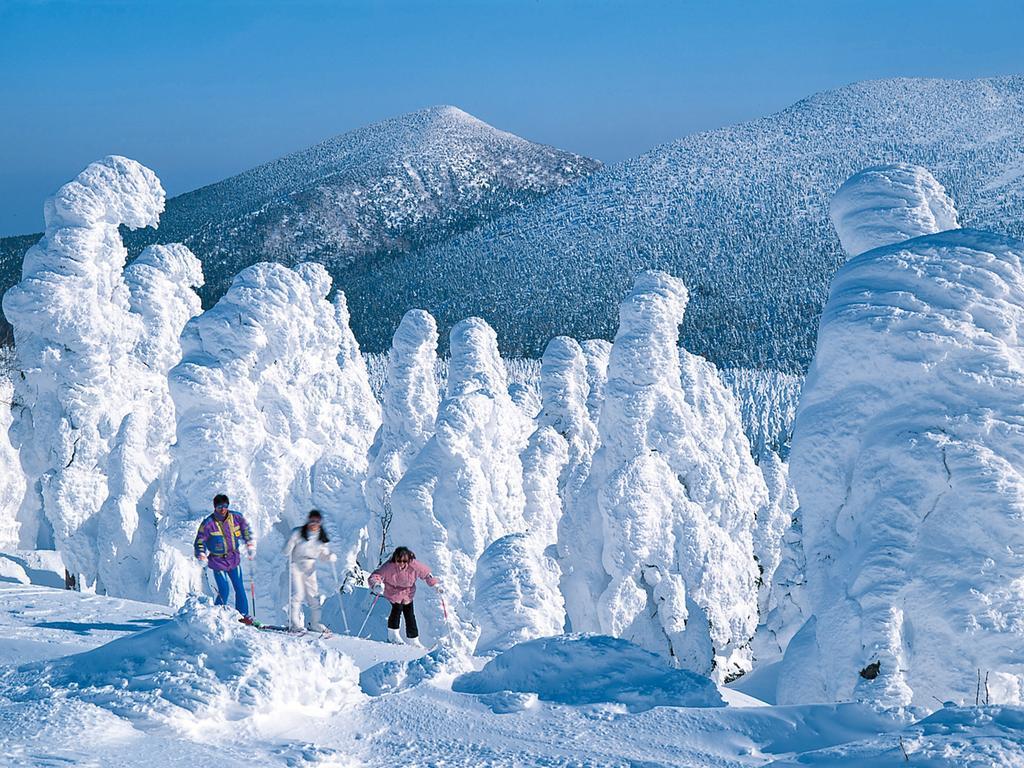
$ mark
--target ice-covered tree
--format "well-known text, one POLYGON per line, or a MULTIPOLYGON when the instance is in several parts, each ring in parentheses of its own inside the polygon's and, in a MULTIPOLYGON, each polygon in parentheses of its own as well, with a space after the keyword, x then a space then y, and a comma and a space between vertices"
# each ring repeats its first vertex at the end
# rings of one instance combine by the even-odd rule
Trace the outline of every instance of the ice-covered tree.
POLYGON ((560 487, 560 480, 569 461, 569 446, 565 438, 549 425, 542 425, 533 432, 521 457, 523 471, 524 517, 530 536, 537 549, 542 551, 556 542, 558 525, 563 512, 563 499, 560 487))
POLYGON ((108 467, 108 494, 99 513, 97 533, 98 565, 101 584, 112 594, 141 599, 149 594, 148 580, 159 514, 159 481, 170 460, 169 449, 175 438, 175 411, 168 387, 167 373, 181 358, 180 335, 187 321, 201 312, 201 304, 195 289, 203 284, 202 267, 195 255, 182 244, 148 246, 124 271, 131 311, 142 319, 142 329, 127 364, 134 409, 123 418, 113 442, 108 467))
POLYGON ((27 524, 19 518, 19 512, 26 488, 25 477, 20 464, 18 453, 11 443, 8 434, 12 420, 12 410, 14 391, 13 383, 5 377, 0 377, 0 551, 18 550, 23 544, 26 548, 33 548, 36 544, 36 531, 32 523, 38 524, 37 520, 30 520, 27 524))
POLYGON ((554 560, 539 550, 529 533, 513 533, 497 539, 486 548, 479 560, 474 577, 475 619, 481 630, 475 651, 479 654, 500 652, 527 640, 561 633, 564 620, 563 599, 558 590, 558 570, 554 560))
POLYGON ((367 551, 368 565, 375 566, 392 546, 386 534, 391 520, 391 493, 413 459, 433 433, 439 402, 439 390, 436 379, 438 334, 435 319, 425 310, 410 310, 403 317, 394 335, 387 365, 383 396, 383 419, 370 450, 369 460, 370 464, 365 487, 366 503, 372 515, 367 551))
POLYGON ((560 336, 552 339, 545 348, 541 370, 541 387, 542 409, 537 419, 539 425, 552 427, 567 441, 568 458, 559 481, 560 492, 565 500, 575 497, 589 472, 592 459, 598 443, 598 433, 588 411, 587 402, 590 393, 587 378, 587 360, 580 345, 569 337, 560 336))
MULTIPOLYGON (((154 591, 162 598, 179 605, 189 591, 197 588, 201 574, 192 562, 191 543, 198 522, 209 512, 213 495, 222 491, 231 497, 233 507, 246 515, 260 543, 260 588, 278 605, 284 588, 280 549, 290 527, 297 524, 311 504, 322 504, 329 524, 352 513, 351 508, 334 505, 344 500, 362 510, 357 487, 366 468, 365 455, 380 412, 369 388, 364 364, 347 326, 344 300, 326 301, 332 281, 320 264, 302 264, 293 270, 278 264, 257 264, 239 273, 227 294, 213 307, 189 322, 182 336, 182 361, 169 373, 170 389, 177 411, 177 440, 171 451, 175 469, 164 490, 167 494, 154 566, 154 591)), ((363 517, 356 525, 331 526, 342 549, 354 550, 362 537, 363 517)))
POLYGON ((646 648, 669 655, 688 668, 725 677, 750 667, 749 643, 757 623, 757 590, 752 538, 756 512, 767 502, 767 491, 739 423, 738 409, 710 363, 678 349, 678 333, 689 294, 679 280, 661 272, 642 273, 620 307, 620 324, 609 358, 607 387, 598 425, 601 441, 572 518, 564 516, 559 532, 559 552, 567 611, 574 631, 595 631, 627 638, 646 648))
MULTIPOLYGON (((525 530, 521 452, 530 433, 531 423, 509 397, 505 366, 499 355, 495 332, 482 319, 470 318, 457 323, 451 331, 447 389, 439 408, 434 435, 425 443, 392 493, 391 542, 411 547, 444 583, 450 604, 458 616, 457 631, 466 642, 475 642, 476 630, 471 626, 473 577, 478 559, 488 545, 506 534, 525 530)), ((441 610, 436 604, 423 612, 426 637, 439 638, 441 610)))
POLYGON ((597 425, 603 400, 607 377, 608 362, 612 344, 603 339, 591 339, 583 342, 582 346, 586 359, 587 383, 588 387, 587 406, 588 412, 592 421, 597 425))
POLYGON ((762 451, 759 463, 768 491, 768 502, 758 513, 754 534, 754 550, 759 572, 759 641, 754 647, 760 662, 777 659, 785 649, 790 638, 800 627, 806 617, 803 589, 804 569, 797 512, 798 501, 788 473, 788 467, 772 450, 767 448, 762 451))
MULTIPOLYGON (((974 702, 981 674, 988 680, 982 701, 1024 703, 1024 617, 1019 587, 1024 581, 1024 472, 1024 358, 1020 346, 1024 325, 1024 243, 971 229, 937 232, 956 218, 917 216, 918 227, 907 229, 907 210, 933 210, 937 184, 920 182, 918 202, 890 194, 891 179, 908 175, 904 167, 859 173, 836 194, 876 201, 872 208, 833 204, 837 228, 851 257, 835 276, 819 330, 817 347, 796 419, 790 466, 801 506, 811 618, 788 646, 779 691, 781 701, 863 699, 887 707, 935 707, 936 699, 974 702)), ((919 180, 928 172, 918 168, 912 175, 919 180)))
POLYGON ((164 192, 154 173, 127 158, 111 156, 88 166, 76 179, 64 185, 44 206, 45 234, 24 256, 21 282, 5 293, 3 309, 14 330, 20 374, 15 381, 17 408, 11 433, 29 483, 20 516, 44 538, 50 529, 70 571, 81 574, 88 586, 96 583, 99 571, 97 540, 101 507, 108 495, 108 463, 125 416, 135 408, 132 353, 143 332, 143 320, 130 309, 130 292, 122 274, 127 254, 118 229, 156 226, 164 204, 164 192))

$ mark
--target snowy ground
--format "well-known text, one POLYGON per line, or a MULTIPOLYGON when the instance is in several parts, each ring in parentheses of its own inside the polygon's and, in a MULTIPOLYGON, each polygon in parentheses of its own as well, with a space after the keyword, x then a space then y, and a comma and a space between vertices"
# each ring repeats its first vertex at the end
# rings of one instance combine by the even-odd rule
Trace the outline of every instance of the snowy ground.
MULTIPOLYGON (((342 693, 307 693, 320 665, 355 678, 347 656, 362 672, 383 661, 407 661, 420 655, 415 650, 337 635, 326 640, 286 637, 226 624, 214 628, 223 642, 194 658, 197 669, 174 661, 177 655, 188 657, 194 624, 185 624, 185 634, 169 632, 177 621, 161 606, 87 595, 33 585, 0 585, 0 754, 4 765, 33 766, 78 765, 113 766, 239 765, 322 766, 377 765, 474 766, 636 766, 901 765, 905 749, 912 765, 1024 765, 1024 711, 1005 708, 943 710, 921 723, 902 728, 858 705, 767 706, 739 691, 725 690, 726 707, 644 706, 644 690, 631 692, 631 703, 563 704, 553 688, 530 694, 489 697, 451 691, 455 674, 433 665, 434 676, 420 685, 370 698, 344 681, 342 693), (227 698, 210 688, 198 667, 217 668, 220 648, 226 657, 227 698), (331 716, 320 716, 294 699, 296 695, 330 702, 331 716), (152 652, 115 672, 116 660, 141 649, 152 652), (300 691, 287 691, 289 679, 300 684, 300 691), (91 651, 65 663, 60 657, 91 651), (498 715, 504 701, 515 711, 498 715), (216 701, 196 703, 206 692, 216 701)), ((581 686, 589 681, 585 664, 577 670, 581 686)), ((200 617, 214 614, 204 606, 200 617)), ((633 670, 622 677, 639 679, 633 670)))

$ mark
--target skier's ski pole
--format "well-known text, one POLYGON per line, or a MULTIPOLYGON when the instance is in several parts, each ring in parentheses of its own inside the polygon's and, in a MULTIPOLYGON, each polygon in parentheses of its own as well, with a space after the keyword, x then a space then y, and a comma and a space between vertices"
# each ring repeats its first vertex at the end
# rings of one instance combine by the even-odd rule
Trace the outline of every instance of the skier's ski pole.
POLYGON ((371 614, 376 604, 380 597, 380 595, 375 595, 374 599, 358 632, 356 636, 361 638, 362 633, 371 614))
MULTIPOLYGON (((346 634, 350 633, 347 617, 344 604, 344 583, 339 585, 337 574, 336 564, 331 561, 331 566, 337 591, 338 592, 339 604, 346 634)), ((346 573, 346 584, 348 577, 346 573)))
POLYGON ((445 601, 443 595, 439 593, 439 597, 441 602, 444 617, 451 645, 454 647, 454 640, 445 601))
POLYGON ((251 616, 255 621, 256 615, 256 598, 254 578, 255 568, 255 559, 250 559, 250 590, 252 602, 252 611, 251 616))

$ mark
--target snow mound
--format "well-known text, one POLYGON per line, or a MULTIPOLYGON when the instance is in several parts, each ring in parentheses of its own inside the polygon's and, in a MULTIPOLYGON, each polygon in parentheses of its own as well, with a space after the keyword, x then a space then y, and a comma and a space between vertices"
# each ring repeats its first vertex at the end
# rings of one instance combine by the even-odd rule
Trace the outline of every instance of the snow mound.
POLYGON ((446 645, 442 645, 419 658, 411 660, 391 660, 374 665, 361 673, 359 679, 359 684, 363 692, 371 696, 377 696, 409 689, 422 683, 442 676, 458 674, 472 668, 471 660, 463 653, 446 645))
POLYGON ((916 237, 959 228, 958 215, 953 202, 943 187, 927 169, 914 165, 899 163, 865 169, 850 177, 839 189, 831 201, 829 212, 845 251, 851 256, 916 237))
POLYGON ((601 635, 574 634, 532 640, 518 645, 491 660, 482 670, 462 675, 453 682, 452 689, 457 692, 477 694, 497 694, 504 691, 536 694, 541 700, 572 705, 607 703, 623 703, 631 712, 640 712, 659 706, 700 707, 719 707, 725 705, 716 686, 710 679, 684 670, 671 668, 659 657, 624 640, 601 635))
POLYGON ((173 619, 154 628, 124 637, 85 653, 19 667, 0 678, 0 694, 19 703, 67 697, 93 704, 145 727, 147 722, 165 724, 191 738, 207 741, 214 734, 237 733, 239 726, 248 724, 266 731, 284 713, 323 718, 357 705, 364 698, 358 689, 356 668, 348 657, 321 644, 303 641, 282 634, 263 632, 239 623, 235 612, 210 605, 205 599, 192 598, 173 619))
POLYGON ((796 650, 792 644, 785 660, 805 673, 780 676, 779 702, 858 698, 886 707, 934 707, 937 699, 974 703, 980 674, 988 677, 993 704, 1024 704, 1024 607, 1020 598, 1024 577, 1024 364, 1024 243, 988 233, 957 229, 878 249, 851 258, 837 274, 822 318, 817 349, 797 415, 790 466, 801 507, 810 609, 817 618, 796 650))

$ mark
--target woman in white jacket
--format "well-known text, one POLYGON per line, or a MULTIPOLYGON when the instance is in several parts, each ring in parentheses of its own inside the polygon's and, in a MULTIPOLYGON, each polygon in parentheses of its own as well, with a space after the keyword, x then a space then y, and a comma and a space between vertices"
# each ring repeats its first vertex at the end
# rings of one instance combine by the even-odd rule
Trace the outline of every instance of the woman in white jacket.
POLYGON ((306 523, 293 531, 283 551, 290 561, 290 585, 289 628, 294 631, 301 631, 305 629, 303 622, 302 603, 306 602, 310 610, 310 629, 322 632, 326 629, 321 622, 321 601, 317 582, 316 565, 317 561, 336 563, 337 556, 328 549, 329 538, 322 525, 322 514, 316 509, 310 511, 306 523))

